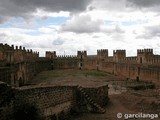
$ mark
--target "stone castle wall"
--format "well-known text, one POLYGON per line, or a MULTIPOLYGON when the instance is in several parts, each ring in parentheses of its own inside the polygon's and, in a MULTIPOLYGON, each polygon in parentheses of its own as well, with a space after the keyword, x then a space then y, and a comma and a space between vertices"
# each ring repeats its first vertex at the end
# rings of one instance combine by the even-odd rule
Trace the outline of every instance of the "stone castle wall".
POLYGON ((30 80, 36 75, 40 72, 49 69, 51 69, 51 61, 44 58, 40 58, 38 52, 34 52, 31 50, 27 50, 23 47, 22 49, 22 46, 18 47, 19 46, 14 47, 13 45, 11 46, 10 46, 7 44, 0 44, 0 80, 9 84, 16 87, 21 86, 25 84, 30 80))
POLYGON ((76 69, 78 65, 78 59, 75 57, 57 57, 59 58, 55 58, 52 63, 52 69, 76 69))
POLYGON ((139 79, 148 81, 152 81, 156 83, 159 83, 160 63, 160 55, 154 55, 153 53, 153 49, 138 49, 137 51, 137 55, 135 56, 130 57, 126 57, 126 51, 124 50, 114 50, 113 52, 113 56, 108 56, 108 51, 107 49, 97 50, 97 55, 87 55, 87 51, 77 51, 77 56, 69 56, 71 55, 60 56, 56 55, 56 51, 51 52, 49 51, 46 52, 46 57, 40 58, 38 52, 34 52, 31 50, 27 50, 23 47, 18 47, 10 46, 6 44, 0 44, 0 80, 5 82, 13 86, 20 86, 25 84, 41 71, 55 69, 81 69, 98 70, 108 72, 119 76, 125 78, 135 79, 139 79))
POLYGON ((106 53, 108 50, 102 50, 98 50, 97 54, 97 58, 93 59, 87 58, 90 56, 87 56, 86 60, 86 64, 85 69, 93 69, 107 72, 119 76, 120 78, 127 79, 137 79, 147 81, 151 81, 155 83, 157 84, 155 85, 159 85, 160 79, 160 55, 154 55, 153 53, 153 49, 141 49, 137 50, 137 56, 130 57, 126 57, 126 53, 125 50, 119 50, 113 51, 113 56, 108 56, 108 53, 106 53), (105 55, 104 52, 104 51, 105 51, 105 55), (100 53, 101 52, 103 53, 100 53))
MULTIPOLYGON (((130 79, 136 80, 137 79, 147 81, 151 81, 157 84, 158 85, 160 81, 160 66, 156 65, 157 66, 153 65, 150 65, 136 64, 123 63, 107 62, 102 61, 100 62, 99 63, 99 70, 102 71, 106 72, 119 76, 121 79, 121 77, 125 79, 129 78, 130 79)), ((86 67, 86 69, 90 69, 90 67, 86 67)), ((95 67, 93 68, 96 68, 96 65, 94 65, 95 67)))

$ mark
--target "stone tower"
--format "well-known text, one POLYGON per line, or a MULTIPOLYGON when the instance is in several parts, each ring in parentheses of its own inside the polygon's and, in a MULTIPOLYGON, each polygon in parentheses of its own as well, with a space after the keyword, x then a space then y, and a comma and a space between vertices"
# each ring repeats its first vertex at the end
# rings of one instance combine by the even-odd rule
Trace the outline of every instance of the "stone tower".
POLYGON ((81 69, 85 66, 84 62, 85 63, 84 61, 87 57, 87 51, 77 51, 77 58, 79 59, 78 66, 79 69, 81 69))
POLYGON ((114 50, 113 53, 113 61, 116 62, 120 62, 124 60, 126 56, 126 51, 124 50, 114 50))
POLYGON ((138 49, 137 52, 137 62, 141 64, 142 63, 146 63, 149 61, 147 60, 153 57, 153 49, 138 49))
POLYGON ((97 50, 97 58, 101 60, 104 60, 108 58, 108 49, 100 49, 102 50, 97 50))
POLYGON ((77 51, 77 58, 81 59, 85 59, 87 56, 87 51, 77 51))
POLYGON ((50 52, 52 51, 46 51, 46 58, 51 59, 53 59, 57 57, 56 55, 56 51, 50 52))

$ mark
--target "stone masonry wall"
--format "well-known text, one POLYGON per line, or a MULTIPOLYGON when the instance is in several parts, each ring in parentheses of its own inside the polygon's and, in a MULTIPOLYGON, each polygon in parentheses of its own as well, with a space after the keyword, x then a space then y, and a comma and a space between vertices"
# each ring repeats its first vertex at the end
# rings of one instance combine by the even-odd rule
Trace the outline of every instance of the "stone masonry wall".
POLYGON ((74 57, 58 57, 60 58, 55 58, 52 62, 52 69, 77 69, 78 67, 78 59, 74 57))
MULTIPOLYGON (((118 76, 121 78, 128 79, 126 78, 133 79, 137 79, 147 81, 151 81, 155 83, 157 84, 155 85, 159 85, 160 79, 160 67, 159 65, 149 64, 143 64, 123 62, 113 62, 109 61, 97 60, 98 62, 98 70, 101 71, 107 72, 118 76)), ((85 69, 91 70, 92 69, 96 70, 97 68, 97 64, 96 62, 92 62, 95 60, 88 61, 90 60, 87 60, 85 61, 87 65, 85 65, 85 69)))
POLYGON ((48 116, 57 115, 61 112, 63 111, 65 113, 69 112, 70 110, 74 105, 74 93, 73 88, 75 87, 59 86, 47 86, 45 87, 40 87, 26 88, 16 89, 18 90, 16 94, 16 99, 21 98, 25 98, 31 102, 31 101, 36 103, 41 112, 43 116, 48 117, 48 116))
MULTIPOLYGON (((84 97, 80 91, 79 93, 76 86, 32 86, 16 88, 12 88, 5 83, 1 82, 0 83, 0 107, 0 111, 6 111, 3 109, 7 104, 9 109, 11 108, 12 110, 12 106, 9 107, 9 105, 19 106, 24 113, 27 107, 25 103, 28 103, 33 105, 38 109, 40 114, 46 119, 48 119, 54 116, 58 120, 60 116, 66 116, 70 114, 72 112, 82 112, 81 109, 81 105, 83 105, 78 103, 80 102, 85 104, 86 105, 91 103, 87 102, 89 103, 86 103, 85 95, 84 97)), ((108 87, 109 86, 105 85, 104 86, 85 88, 84 89, 91 98, 97 103, 101 106, 105 106, 108 101, 108 87)), ((7 117, 0 113, 0 118, 5 117, 5 118, 7 117)), ((13 112, 15 111, 10 110, 13 112)))
POLYGON ((84 66, 85 64, 85 68, 92 70, 98 69, 97 62, 97 60, 95 59, 86 59, 84 63, 85 63, 84 66))

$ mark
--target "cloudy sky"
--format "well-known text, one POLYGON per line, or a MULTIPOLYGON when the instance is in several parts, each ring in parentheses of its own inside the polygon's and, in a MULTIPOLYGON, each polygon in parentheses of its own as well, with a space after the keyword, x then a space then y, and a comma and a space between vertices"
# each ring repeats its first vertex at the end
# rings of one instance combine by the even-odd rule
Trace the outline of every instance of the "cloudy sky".
POLYGON ((136 50, 139 49, 149 48, 153 48, 155 54, 160 54, 160 0, 0 0, 0 43, 5 43, 24 46, 28 49, 32 49, 40 52, 40 56, 44 56, 46 51, 57 51, 57 54, 61 55, 65 54, 74 55, 77 53, 77 50, 87 50, 89 54, 96 54, 96 49, 109 49, 109 55, 112 55, 112 51, 118 49, 126 49, 128 56, 136 55, 136 50))

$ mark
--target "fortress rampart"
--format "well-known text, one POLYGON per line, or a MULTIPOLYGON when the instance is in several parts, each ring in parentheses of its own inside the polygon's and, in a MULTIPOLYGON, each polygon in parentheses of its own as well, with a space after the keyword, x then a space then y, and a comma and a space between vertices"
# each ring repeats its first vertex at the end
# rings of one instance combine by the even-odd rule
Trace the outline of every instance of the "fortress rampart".
POLYGON ((51 69, 48 67, 51 67, 51 61, 46 59, 40 58, 39 56, 39 52, 34 52, 31 50, 26 50, 23 46, 23 50, 22 47, 22 46, 17 47, 19 46, 14 47, 13 45, 9 46, 8 44, 0 44, 0 80, 9 84, 16 87, 21 86, 25 84, 35 76, 35 75, 44 70, 51 69))
POLYGON ((152 81, 156 83, 159 83, 160 75, 160 55, 154 55, 153 53, 153 49, 138 49, 137 51, 137 55, 135 56, 130 57, 126 57, 126 50, 113 50, 113 56, 108 56, 108 49, 103 49, 97 50, 97 54, 95 55, 87 55, 87 51, 77 51, 77 55, 76 56, 70 55, 58 55, 57 56, 56 51, 46 51, 46 56, 44 57, 39 57, 39 52, 34 52, 31 50, 26 50, 25 47, 20 46, 19 48, 18 46, 14 47, 13 45, 10 46, 6 44, 0 44, 0 80, 5 82, 13 86, 21 86, 25 84, 35 76, 35 75, 44 70, 65 69, 91 69, 103 71, 111 73, 119 76, 125 78, 136 79, 140 79, 150 81, 152 81))
POLYGON ((138 49, 137 52, 137 56, 126 57, 126 50, 114 50, 113 52, 113 56, 108 56, 108 50, 106 49, 100 49, 102 50, 97 50, 97 55, 87 55, 87 51, 78 51, 77 54, 77 58, 76 56, 71 58, 72 57, 67 56, 63 56, 52 59, 54 64, 56 67, 57 68, 64 69, 62 68, 68 69, 66 68, 89 69, 98 70, 108 72, 120 76, 118 77, 122 77, 124 79, 140 79, 146 81, 150 81, 155 82, 158 86, 158 84, 160 80, 160 55, 154 55, 153 53, 153 49, 138 49))

